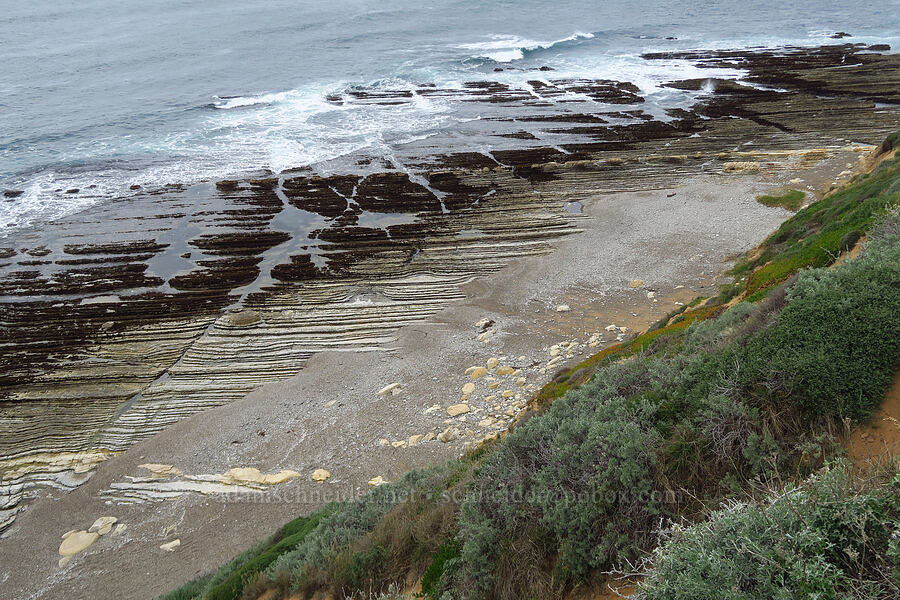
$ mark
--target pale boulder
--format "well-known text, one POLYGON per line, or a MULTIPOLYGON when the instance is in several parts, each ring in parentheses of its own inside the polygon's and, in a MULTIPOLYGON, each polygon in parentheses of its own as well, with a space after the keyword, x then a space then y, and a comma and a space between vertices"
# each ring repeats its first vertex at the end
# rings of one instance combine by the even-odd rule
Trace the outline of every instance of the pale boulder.
POLYGON ((331 473, 324 469, 320 468, 313 471, 311 477, 313 481, 323 482, 331 477, 331 473))
POLYGON ((474 380, 479 379, 487 375, 488 371, 486 368, 478 366, 470 373, 470 377, 474 380))
POLYGON ((91 532, 80 530, 68 534, 62 541, 58 550, 59 554, 63 557, 71 557, 83 551, 89 547, 99 539, 100 534, 96 532, 91 532))
POLYGON ((455 428, 449 427, 437 435, 437 439, 441 442, 446 443, 451 442, 455 440, 459 437, 459 432, 455 428))
POLYGON ((451 405, 447 410, 449 416, 454 417, 467 413, 470 411, 469 405, 465 403, 461 403, 459 404, 451 405))
POLYGON ((174 552, 176 548, 181 545, 180 539, 176 539, 169 542, 163 544, 159 546, 160 549, 169 552, 174 552))
POLYGON ((88 530, 88 532, 95 532, 102 536, 110 532, 113 526, 118 520, 116 517, 107 516, 105 517, 98 517, 88 530))
POLYGON ((390 393, 393 393, 394 390, 399 388, 400 384, 395 382, 384 387, 377 392, 377 395, 384 396, 390 393))

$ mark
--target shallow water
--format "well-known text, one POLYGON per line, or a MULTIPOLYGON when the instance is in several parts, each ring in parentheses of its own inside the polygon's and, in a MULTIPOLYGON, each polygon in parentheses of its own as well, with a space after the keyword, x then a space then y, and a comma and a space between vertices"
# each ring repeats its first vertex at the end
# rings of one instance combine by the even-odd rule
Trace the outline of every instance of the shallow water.
POLYGON ((0 15, 0 189, 23 190, 22 196, 0 203, 0 237, 126 195, 130 186, 185 183, 267 169, 275 172, 330 160, 355 152, 384 157, 395 166, 398 146, 426 144, 483 149, 501 142, 489 137, 491 109, 445 98, 414 96, 410 102, 386 105, 370 103, 336 105, 328 96, 362 90, 409 89, 425 82, 455 88, 468 81, 491 79, 523 88, 541 66, 553 68, 552 77, 616 78, 636 83, 647 100, 642 109, 651 114, 681 101, 674 92, 658 87, 665 80, 703 75, 694 65, 669 61, 644 62, 637 55, 647 50, 825 43, 836 30, 855 34, 845 41, 897 43, 900 26, 893 1, 701 2, 650 0, 639 3, 516 0, 485 3, 463 0, 373 2, 361 0, 287 2, 283 0, 205 2, 181 0, 158 0, 139 3, 87 0, 76 3, 10 3, 0 15))

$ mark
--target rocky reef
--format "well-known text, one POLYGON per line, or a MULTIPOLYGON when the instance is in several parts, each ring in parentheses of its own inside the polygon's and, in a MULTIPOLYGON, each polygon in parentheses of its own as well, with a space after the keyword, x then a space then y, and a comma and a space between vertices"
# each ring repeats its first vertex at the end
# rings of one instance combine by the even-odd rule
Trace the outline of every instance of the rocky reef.
POLYGON ((393 162, 360 155, 354 172, 298 170, 193 186, 161 185, 21 236, 0 254, 0 529, 10 525, 25 499, 43 486, 72 487, 90 476, 91 467, 188 415, 242 398, 255 387, 296 374, 313 354, 326 349, 389 352, 398 328, 427 318, 461 296, 461 285, 499 270, 513 258, 551 252, 553 240, 578 231, 579 214, 566 208, 602 191, 654 189, 699 173, 717 176, 809 167, 828 157, 850 156, 900 127, 900 56, 862 45, 837 45, 811 49, 745 50, 645 55, 647 61, 687 59, 709 68, 743 71, 743 78, 672 81, 669 85, 690 95, 692 103, 655 116, 643 111, 640 89, 630 82, 546 78, 537 73, 528 90, 490 81, 470 82, 455 90, 423 85, 416 90, 358 91, 327 98, 332 103, 404 104, 421 97, 447 97, 502 109, 504 115, 482 125, 498 138, 498 149, 450 153, 419 143, 397 151, 393 162))

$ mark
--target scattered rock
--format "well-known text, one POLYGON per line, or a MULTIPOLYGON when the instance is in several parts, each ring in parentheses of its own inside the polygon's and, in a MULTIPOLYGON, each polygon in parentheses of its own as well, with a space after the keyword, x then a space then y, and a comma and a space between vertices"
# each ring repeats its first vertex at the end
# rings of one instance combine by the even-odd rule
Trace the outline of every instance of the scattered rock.
POLYGON ((115 323, 112 321, 105 321, 101 326, 101 330, 106 331, 107 331, 114 327, 115 323))
POLYGON ((491 370, 495 369, 498 365, 499 361, 496 357, 492 357, 487 360, 487 368, 491 370))
POLYGON ((382 476, 378 476, 373 478, 368 481, 368 485, 373 487, 377 487, 388 483, 382 476))
POLYGON ((110 532, 113 526, 119 520, 115 517, 108 516, 104 517, 98 517, 88 530, 88 532, 95 532, 102 536, 110 532))
MULTIPOLYGON (((88 548, 99 539, 100 534, 96 532, 90 532, 82 530, 69 532, 60 544, 58 552, 64 558, 70 558, 88 548)), ((61 559, 60 566, 65 564, 61 559)))
POLYGON ((440 442, 445 443, 451 442, 455 440, 459 437, 459 432, 456 428, 448 427, 437 436, 437 438, 440 442))
POLYGON ((391 446, 395 448, 402 448, 407 446, 407 441, 405 440, 397 440, 399 441, 392 442, 391 446))
POLYGON ((24 190, 14 190, 10 189, 8 190, 4 190, 3 194, 4 198, 11 199, 16 198, 24 194, 24 190))
POLYGON ((159 546, 160 549, 168 552, 172 552, 181 545, 180 539, 175 539, 175 540, 165 543, 159 546))
POLYGON ((567 312, 571 311, 570 305, 564 304, 562 305, 557 306, 556 311, 557 312, 567 312))
POLYGON ((408 444, 410 447, 415 446, 419 443, 424 440, 425 436, 424 434, 417 434, 410 436, 408 440, 408 444))
POLYGON ((324 469, 320 468, 313 471, 311 477, 313 481, 321 482, 325 481, 331 477, 331 473, 324 469))
POLYGON ((492 426, 495 422, 494 418, 488 417, 482 420, 477 424, 481 427, 488 427, 492 426))
POLYGON ((476 380, 487 375, 488 371, 486 368, 478 366, 470 373, 470 377, 474 380, 476 380))
POLYGON ((501 393, 501 397, 508 398, 512 397, 516 394, 511 390, 506 390, 501 393))
POLYGON ((469 383, 464 384, 462 388, 462 393, 467 396, 468 396, 475 392, 476 388, 475 384, 471 382, 467 382, 469 383))
POLYGON ((514 373, 515 371, 516 370, 509 366, 501 366, 496 370, 496 374, 499 375, 510 375, 514 373))
POLYGON ((606 331, 611 332, 616 330, 617 328, 617 326, 613 324, 609 324, 605 329, 606 331))
POLYGON ((527 381, 525 377, 520 377, 514 382, 519 386, 523 386, 525 385, 527 381))
POLYGON ((384 387, 376 393, 381 396, 387 395, 389 393, 393 393, 394 390, 400 388, 400 383, 393 383, 384 387))
POLYGON ((842 39, 848 37, 852 37, 852 35, 846 32, 840 31, 839 31, 830 36, 831 39, 842 39))
POLYGON ((229 470, 220 477, 220 482, 228 484, 237 484, 252 483, 270 485, 276 485, 300 476, 300 473, 290 470, 283 470, 277 473, 271 474, 263 474, 259 469, 247 467, 237 467, 229 470))
POLYGON ((328 408, 336 404, 337 400, 331 400, 325 404, 325 408, 328 408))
POLYGON ((644 285, 644 281, 640 279, 636 279, 629 282, 629 286, 632 288, 639 288, 643 286, 644 285))
POLYGON ((455 417, 469 412, 470 408, 468 404, 464 403, 452 405, 446 410, 451 417, 455 417))
POLYGON ((655 292, 651 291, 648 291, 647 294, 647 298, 650 299, 654 299, 656 295, 655 292))

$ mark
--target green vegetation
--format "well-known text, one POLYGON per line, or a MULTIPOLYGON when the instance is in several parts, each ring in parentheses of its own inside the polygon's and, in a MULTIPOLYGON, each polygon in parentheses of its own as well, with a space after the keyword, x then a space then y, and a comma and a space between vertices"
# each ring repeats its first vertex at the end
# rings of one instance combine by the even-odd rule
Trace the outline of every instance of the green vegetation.
POLYGON ((897 181, 900 170, 900 159, 894 158, 885 161, 868 177, 853 185, 829 194, 823 199, 803 209, 785 223, 762 244, 758 253, 738 263, 731 272, 738 279, 746 277, 746 290, 750 293, 780 283, 802 268, 827 266, 833 262, 840 253, 853 245, 883 211, 896 204, 898 191, 897 181))
POLYGON ((900 476, 864 481, 855 478, 847 464, 840 463, 825 469, 798 487, 773 494, 761 501, 733 503, 714 513, 708 520, 683 529, 676 528, 668 532, 668 538, 652 555, 653 568, 639 592, 645 600, 690 600, 718 598, 725 600, 888 599, 900 597, 900 580, 897 561, 900 556, 900 476))
POLYGON ((288 523, 268 540, 243 553, 212 575, 196 579, 179 589, 162 597, 162 600, 189 600, 194 598, 223 599, 240 598, 247 583, 280 555, 300 544, 311 531, 317 527, 321 520, 334 510, 334 506, 330 505, 307 517, 302 517, 288 523))
POLYGON ((756 200, 765 206, 774 207, 782 207, 795 213, 804 203, 806 195, 803 191, 788 189, 769 195, 762 195, 757 197, 756 200))
POLYGON ((871 175, 798 212, 734 269, 737 280, 712 299, 679 309, 641 336, 607 349, 556 376, 534 399, 538 412, 502 440, 447 465, 411 472, 398 483, 378 487, 356 502, 333 504, 309 517, 292 522, 270 540, 241 555, 216 574, 190 583, 167 598, 256 598, 266 590, 283 599, 290 591, 307 598, 321 591, 339 597, 390 589, 392 596, 421 578, 423 596, 432 600, 467 599, 555 598, 628 561, 650 560, 654 566, 641 592, 647 600, 720 597, 737 600, 773 598, 897 598, 897 560, 900 556, 898 481, 859 482, 845 464, 833 465, 845 424, 867 419, 879 404, 900 362, 900 211, 900 167, 894 159, 884 161, 871 175), (865 234, 867 243, 858 257, 830 267, 837 257, 865 234), (659 546, 661 522, 688 520, 697 525, 671 531, 659 546), (787 490, 767 498, 771 489, 787 490))

